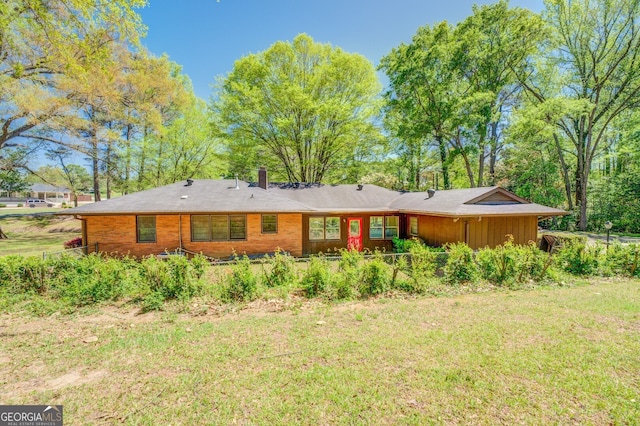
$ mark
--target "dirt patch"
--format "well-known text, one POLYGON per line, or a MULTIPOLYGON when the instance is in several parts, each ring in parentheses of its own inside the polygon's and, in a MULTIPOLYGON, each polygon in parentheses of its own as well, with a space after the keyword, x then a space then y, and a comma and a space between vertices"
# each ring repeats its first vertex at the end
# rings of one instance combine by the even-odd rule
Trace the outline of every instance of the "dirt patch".
POLYGON ((107 372, 103 370, 98 370, 86 372, 78 370, 73 370, 59 377, 51 378, 41 377, 12 384, 10 388, 6 389, 0 395, 4 399, 13 398, 33 392, 40 392, 52 390, 57 390, 71 386, 79 386, 97 381, 108 376, 107 372))

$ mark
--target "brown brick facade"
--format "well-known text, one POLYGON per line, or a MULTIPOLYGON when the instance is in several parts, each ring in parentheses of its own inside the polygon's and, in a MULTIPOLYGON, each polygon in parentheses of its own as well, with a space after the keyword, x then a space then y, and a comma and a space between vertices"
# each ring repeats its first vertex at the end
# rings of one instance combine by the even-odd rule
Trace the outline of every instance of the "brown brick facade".
POLYGON ((191 230, 190 215, 156 215, 156 243, 138 243, 136 232, 136 215, 88 216, 81 217, 84 221, 86 239, 85 244, 90 252, 94 251, 97 243, 98 251, 105 253, 140 257, 174 250, 180 247, 193 252, 201 252, 208 256, 224 258, 230 256, 234 251, 238 254, 257 254, 273 252, 278 248, 297 256, 302 256, 302 214, 278 214, 278 232, 274 234, 262 234, 261 214, 246 214, 247 240, 235 241, 191 242, 191 230))

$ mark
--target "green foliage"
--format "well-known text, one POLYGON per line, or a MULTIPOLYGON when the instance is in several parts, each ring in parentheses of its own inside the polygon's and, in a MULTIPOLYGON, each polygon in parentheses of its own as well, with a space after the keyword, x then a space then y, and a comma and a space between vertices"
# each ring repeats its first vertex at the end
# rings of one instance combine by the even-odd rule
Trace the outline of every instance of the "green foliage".
POLYGON ((409 253, 411 254, 410 271, 411 276, 414 281, 424 280, 433 277, 436 271, 438 265, 437 260, 439 253, 443 252, 439 249, 433 249, 422 244, 415 243, 410 246, 409 253))
POLYGON ((264 273, 264 281, 266 285, 270 287, 293 286, 297 281, 297 273, 294 258, 281 250, 277 250, 273 257, 269 257, 263 264, 263 267, 265 263, 270 269, 264 273))
POLYGON ((497 285, 506 286, 511 286, 531 280, 543 280, 548 273, 552 262, 553 257, 538 249, 534 243, 524 246, 513 245, 513 238, 510 238, 507 242, 494 248, 485 248, 478 251, 475 258, 479 268, 482 278, 497 285))
POLYGON ((452 243, 446 245, 448 255, 447 262, 443 270, 445 281, 452 284, 457 284, 467 282, 475 282, 479 277, 479 271, 476 263, 475 263, 473 251, 470 247, 463 243, 452 243))
POLYGON ((622 245, 618 243, 614 243, 605 249, 604 254, 599 260, 598 269, 598 274, 605 276, 621 275, 636 276, 640 275, 640 271, 638 270, 640 254, 640 246, 636 244, 622 245))
POLYGON ((301 286, 306 296, 310 298, 323 294, 331 285, 331 273, 329 263, 323 255, 320 255, 311 257, 301 279, 301 286))
POLYGON ((236 257, 236 259, 231 267, 230 273, 226 276, 222 293, 223 300, 228 301, 251 301, 257 296, 258 282, 257 278, 251 268, 251 262, 246 255, 240 258, 236 257))
POLYGON ((389 266, 384 260, 381 253, 376 251, 373 258, 366 261, 364 263, 361 274, 361 283, 359 287, 359 291, 362 296, 367 296, 381 294, 387 291, 391 288, 392 274, 389 266))
POLYGON ((264 52, 248 55, 236 61, 234 68, 218 87, 219 95, 212 106, 215 116, 214 120, 221 133, 227 140, 232 160, 240 162, 229 166, 237 172, 247 173, 247 159, 258 157, 271 170, 274 177, 294 182, 322 182, 328 179, 340 178, 353 162, 353 158, 368 158, 375 150, 371 146, 382 138, 372 122, 379 110, 378 95, 381 87, 372 64, 361 55, 348 53, 327 44, 317 43, 306 34, 300 34, 291 42, 277 42, 264 52))
POLYGON ((556 254, 558 265, 564 270, 572 274, 584 276, 593 275, 597 270, 600 256, 602 249, 598 246, 591 246, 577 240, 571 240, 564 243, 556 254))

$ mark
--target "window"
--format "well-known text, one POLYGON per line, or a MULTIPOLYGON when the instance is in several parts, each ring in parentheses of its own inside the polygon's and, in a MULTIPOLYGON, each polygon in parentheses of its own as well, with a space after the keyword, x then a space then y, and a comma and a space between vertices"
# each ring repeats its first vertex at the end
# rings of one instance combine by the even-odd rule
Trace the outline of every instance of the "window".
POLYGON ((340 240, 340 217, 311 217, 309 220, 309 240, 340 240))
POLYGON ((418 218, 416 217, 410 217, 409 220, 410 227, 409 232, 411 236, 418 236, 418 218))
POLYGON ((210 241, 209 224, 209 216, 191 216, 191 241, 210 241))
POLYGON ((385 239, 391 239, 399 236, 399 216, 386 216, 385 219, 385 239))
POLYGON ((277 233, 277 215, 273 214, 262 214, 262 233, 265 234, 277 233))
POLYGON ((191 240, 195 242, 210 241, 242 240, 246 239, 246 216, 242 215, 191 215, 191 240))
POLYGON ((369 235, 370 239, 382 239, 384 232, 384 224, 382 216, 371 216, 370 218, 369 235))
POLYGON ((330 240, 340 240, 340 217, 327 217, 325 220, 325 239, 330 240))
POLYGON ((242 240, 246 239, 246 216, 242 215, 229 216, 230 240, 242 240))
POLYGON ((137 216, 136 220, 137 224, 137 242, 140 243, 152 242, 156 242, 156 216, 137 216))
POLYGON ((370 218, 369 235, 370 239, 391 239, 399 236, 399 216, 372 216, 370 218))

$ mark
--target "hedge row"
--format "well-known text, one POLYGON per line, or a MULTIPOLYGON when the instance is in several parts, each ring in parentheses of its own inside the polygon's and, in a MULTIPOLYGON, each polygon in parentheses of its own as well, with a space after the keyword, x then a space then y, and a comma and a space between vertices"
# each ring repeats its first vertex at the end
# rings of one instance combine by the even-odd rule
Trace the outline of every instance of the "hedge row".
POLYGON ((388 257, 379 252, 367 257, 361 252, 341 250, 335 263, 322 255, 312 257, 307 263, 298 263, 287 254, 279 252, 255 265, 245 256, 226 266, 217 266, 208 274, 211 267, 204 257, 196 256, 189 260, 181 256, 171 256, 166 260, 149 257, 139 261, 128 258, 109 258, 94 254, 78 258, 70 256, 42 259, 35 257, 8 256, 0 258, 0 295, 7 305, 20 296, 56 300, 66 306, 75 307, 124 299, 140 303, 145 310, 161 309, 165 301, 173 299, 184 300, 206 293, 224 302, 252 300, 273 289, 279 290, 281 294, 298 293, 310 298, 321 297, 330 300, 364 298, 394 290, 423 294, 440 287, 482 282, 513 288, 531 284, 560 281, 560 274, 567 273, 583 276, 640 275, 639 261, 640 247, 636 245, 589 246, 582 240, 567 240, 552 256, 533 245, 519 246, 510 241, 493 249, 486 248, 474 253, 467 245, 458 243, 446 246, 446 252, 419 244, 407 244, 408 253, 388 257))

